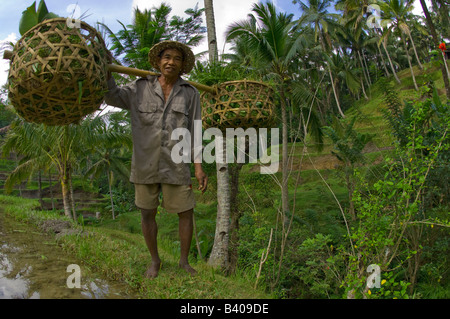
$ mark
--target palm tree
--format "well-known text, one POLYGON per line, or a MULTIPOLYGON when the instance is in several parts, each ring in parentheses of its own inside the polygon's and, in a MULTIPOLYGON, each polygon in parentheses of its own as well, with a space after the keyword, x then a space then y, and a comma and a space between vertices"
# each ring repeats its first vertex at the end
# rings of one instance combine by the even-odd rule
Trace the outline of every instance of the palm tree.
MULTIPOLYGON (((3 156, 7 155, 12 152, 16 153, 16 158, 18 158, 18 164, 14 170, 9 174, 5 182, 5 192, 10 193, 15 185, 19 184, 23 181, 31 178, 37 170, 40 179, 41 170, 50 170, 51 166, 48 157, 44 154, 40 148, 34 147, 34 145, 30 145, 29 140, 23 138, 23 134, 17 134, 17 130, 24 130, 25 128, 22 124, 22 120, 15 119, 9 127, 6 138, 2 144, 2 152, 3 156), (20 150, 20 159, 17 155, 18 150, 20 150)), ((42 207, 42 198, 40 180, 39 181, 39 197, 42 207)))
POLYGON ((185 19, 177 16, 173 16, 169 19, 172 8, 163 2, 159 7, 155 7, 151 10, 146 9, 142 11, 136 7, 134 10, 133 24, 125 26, 122 22, 118 21, 122 26, 122 30, 118 31, 117 35, 104 24, 100 23, 113 43, 111 49, 116 57, 122 57, 122 61, 124 65, 136 68, 148 70, 151 67, 148 61, 148 54, 152 46, 164 40, 176 40, 192 46, 198 45, 203 38, 204 28, 201 27, 202 21, 201 15, 204 9, 192 8, 184 11, 189 17, 185 19))
POLYGON ((7 180, 7 189, 10 189, 14 183, 21 181, 30 176, 35 168, 45 165, 50 165, 50 163, 56 167, 62 188, 64 211, 66 216, 75 219, 70 196, 70 182, 72 167, 69 162, 68 150, 71 148, 71 141, 67 138, 68 126, 64 127, 46 127, 42 125, 26 122, 19 118, 12 126, 3 144, 3 154, 7 154, 13 151, 25 157, 18 167, 11 173, 7 180))
POLYGON ((73 198, 72 178, 74 170, 81 163, 84 158, 92 153, 100 145, 109 145, 113 143, 124 144, 129 143, 129 136, 111 131, 103 132, 98 128, 102 126, 102 118, 90 116, 78 125, 73 124, 64 126, 46 126, 42 124, 29 123, 19 119, 12 125, 3 143, 2 147, 3 154, 7 154, 13 151, 24 156, 26 160, 22 161, 20 165, 16 168, 8 178, 8 186, 29 177, 33 169, 45 166, 51 166, 55 167, 58 173, 58 177, 61 183, 64 211, 65 215, 76 220, 75 204, 73 198))
POLYGON ((124 180, 128 179, 130 172, 129 164, 130 156, 127 156, 126 151, 131 151, 132 145, 131 132, 127 131, 122 131, 122 127, 115 122, 118 118, 117 116, 118 112, 102 114, 102 120, 97 128, 97 134, 103 135, 112 134, 120 138, 107 138, 104 143, 98 144, 93 150, 94 154, 89 157, 91 163, 85 165, 90 167, 88 169, 85 173, 85 176, 91 176, 98 179, 104 173, 107 177, 112 213, 112 218, 115 219, 115 215, 112 188, 114 181, 114 176, 118 175, 124 180), (106 124, 108 121, 110 124, 106 124))
POLYGON ((171 11, 171 7, 163 3, 152 11, 146 9, 143 11, 136 7, 134 13, 133 24, 125 26, 121 21, 122 29, 115 34, 104 24, 100 24, 104 29, 112 41, 111 51, 118 57, 123 56, 123 64, 131 67, 143 69, 149 69, 148 56, 148 52, 153 45, 166 39, 168 26, 168 18, 171 11))
POLYGON ((196 46, 203 40, 206 29, 202 25, 202 15, 205 10, 204 8, 198 9, 198 2, 194 8, 189 8, 183 12, 189 17, 184 18, 177 16, 173 16, 170 21, 167 35, 169 39, 184 43, 190 46, 196 46))
POLYGON ((288 185, 288 122, 286 104, 286 82, 291 76, 289 69, 292 60, 301 47, 302 37, 295 39, 291 36, 291 32, 294 25, 293 20, 293 14, 277 13, 275 6, 269 2, 265 4, 254 4, 252 10, 253 14, 249 14, 249 18, 243 21, 237 22, 231 25, 226 32, 228 41, 233 40, 247 41, 255 53, 259 55, 262 61, 266 66, 266 73, 271 73, 275 75, 280 99, 282 123, 282 180, 281 184, 282 198, 282 210, 286 217, 290 210, 289 206, 288 185))
MULTIPOLYGON (((339 40, 339 43, 345 47, 351 50, 351 54, 353 55, 355 60, 359 62, 359 66, 365 80, 367 87, 370 87, 371 83, 369 71, 366 66, 363 60, 363 49, 367 47, 368 43, 375 41, 369 38, 365 33, 360 22, 358 25, 352 26, 352 24, 347 22, 344 25, 337 29, 336 36, 339 40)), ((364 86, 362 86, 366 100, 367 98, 364 86)), ((345 56, 345 52, 342 52, 343 56, 345 56)))
POLYGON ((356 26, 362 22, 364 16, 367 12, 368 6, 376 0, 337 0, 335 3, 335 9, 343 11, 343 17, 349 22, 356 26))
POLYGON ((382 10, 386 16, 385 22, 386 20, 392 23, 385 28, 382 38, 389 37, 396 31, 399 34, 407 55, 408 63, 415 88, 417 91, 418 88, 415 77, 412 67, 411 63, 411 59, 409 53, 406 40, 404 36, 406 34, 408 37, 412 46, 419 68, 423 70, 423 67, 418 56, 414 41, 411 35, 410 29, 407 23, 408 17, 413 8, 412 5, 413 1, 409 0, 388 0, 384 2, 382 1, 377 2, 382 10))
MULTIPOLYGON (((230 207, 230 181, 228 169, 228 165, 225 160, 216 162, 217 186, 217 197, 218 203, 217 207, 216 226, 214 242, 210 256, 208 260, 208 264, 214 267, 219 267, 225 270, 228 268, 229 262, 229 243, 230 221, 231 214, 230 207)), ((209 62, 211 66, 218 66, 219 59, 218 58, 217 41, 214 16, 213 1, 211 0, 204 0, 206 18, 208 39, 209 62)), ((222 147, 225 149, 225 139, 222 147)), ((225 153, 223 153, 224 159, 225 157, 225 153)))
MULTIPOLYGON (((315 41, 319 43, 324 53, 329 51, 328 49, 331 45, 329 38, 329 28, 335 25, 338 18, 338 15, 330 13, 326 10, 331 3, 331 0, 308 0, 306 4, 298 0, 293 0, 293 4, 298 3, 303 13, 299 20, 297 22, 299 25, 306 24, 312 25, 315 35, 315 41)), ((339 114, 345 119, 345 115, 342 110, 340 104, 338 97, 338 93, 335 86, 335 82, 331 70, 330 64, 328 62, 326 65, 329 76, 339 114)))
POLYGON ((395 25, 405 34, 407 35, 411 42, 412 47, 418 64, 420 69, 423 70, 423 66, 418 56, 417 50, 415 45, 414 40, 411 34, 410 28, 407 23, 413 9, 414 0, 389 0, 391 1, 383 2, 381 5, 382 10, 387 10, 384 12, 391 15, 395 25))

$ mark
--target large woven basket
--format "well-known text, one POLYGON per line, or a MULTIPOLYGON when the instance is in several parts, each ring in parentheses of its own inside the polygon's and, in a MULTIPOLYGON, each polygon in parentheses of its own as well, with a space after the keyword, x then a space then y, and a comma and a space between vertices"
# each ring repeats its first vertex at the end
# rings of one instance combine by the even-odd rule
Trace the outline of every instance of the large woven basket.
POLYGON ((270 127, 274 122, 274 112, 273 89, 269 86, 261 82, 243 80, 239 81, 233 81, 222 83, 217 86, 217 93, 213 94, 206 92, 201 93, 203 128, 216 127, 224 131, 228 128, 241 128, 245 129, 251 127, 255 128, 270 127))
POLYGON ((64 18, 57 18, 43 21, 24 34, 14 47, 14 52, 11 62, 9 74, 9 99, 19 114, 27 121, 52 125, 64 125, 79 122, 82 118, 98 109, 102 102, 107 88, 106 71, 107 73, 106 46, 98 31, 80 20, 80 27, 69 28, 64 18))

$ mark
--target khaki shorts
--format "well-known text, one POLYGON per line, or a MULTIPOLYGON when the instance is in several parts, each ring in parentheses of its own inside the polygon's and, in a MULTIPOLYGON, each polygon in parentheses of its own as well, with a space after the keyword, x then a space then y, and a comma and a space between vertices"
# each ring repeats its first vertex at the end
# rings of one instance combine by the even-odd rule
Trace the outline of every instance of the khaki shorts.
POLYGON ((156 209, 160 205, 159 196, 162 191, 162 201, 161 205, 168 213, 182 213, 195 207, 195 200, 192 185, 155 184, 135 184, 135 203, 138 208, 145 209, 156 209))

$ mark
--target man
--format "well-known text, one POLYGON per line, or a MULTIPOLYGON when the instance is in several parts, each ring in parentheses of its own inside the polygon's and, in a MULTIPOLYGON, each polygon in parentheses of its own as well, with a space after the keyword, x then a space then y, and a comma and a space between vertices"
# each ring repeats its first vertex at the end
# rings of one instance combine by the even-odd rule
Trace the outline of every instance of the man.
POLYGON ((194 56, 190 48, 181 43, 173 41, 164 41, 155 45, 149 52, 149 63, 162 74, 158 76, 148 76, 137 80, 126 86, 118 87, 112 77, 108 80, 109 91, 105 97, 105 103, 130 111, 133 142, 133 151, 130 180, 135 186, 135 204, 141 211, 142 231, 152 259, 149 267, 145 274, 149 278, 155 278, 158 274, 161 264, 157 246, 157 224, 155 218, 159 204, 159 195, 162 191, 162 206, 170 213, 177 213, 179 217, 179 231, 181 250, 179 266, 190 274, 195 276, 196 272, 188 263, 188 256, 193 233, 193 209, 195 205, 194 195, 192 189, 189 163, 175 163, 171 157, 172 148, 178 142, 171 139, 172 131, 177 128, 187 128, 191 134, 191 158, 195 168, 195 176, 199 184, 198 189, 204 193, 207 188, 207 177, 202 168, 201 163, 197 163, 194 156, 198 150, 194 148, 194 120, 201 120, 200 96, 198 91, 179 76, 191 71, 195 62, 194 56))

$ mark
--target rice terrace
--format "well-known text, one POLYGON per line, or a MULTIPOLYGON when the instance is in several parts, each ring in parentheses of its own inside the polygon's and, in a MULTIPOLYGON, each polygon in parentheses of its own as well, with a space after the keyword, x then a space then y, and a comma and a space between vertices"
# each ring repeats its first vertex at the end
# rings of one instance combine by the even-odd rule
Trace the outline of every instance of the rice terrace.
POLYGON ((62 1, 22 1, 0 10, 0 20, 14 12, 18 22, 9 28, 18 35, 14 41, 3 41, 0 52, 8 71, 0 96, 0 299, 171 299, 179 302, 169 310, 180 315, 257 315, 266 318, 274 313, 270 301, 318 299, 450 299, 449 232, 450 14, 447 0, 378 0, 370 1, 328 0, 240 1, 247 9, 238 20, 223 22, 222 16, 232 9, 221 1, 154 1, 148 7, 135 5, 138 1, 62 1), (115 13, 114 20, 103 19, 101 6, 105 15, 115 13), (226 300, 243 300, 242 305, 226 300), (132 12, 128 18, 119 11, 132 12))

